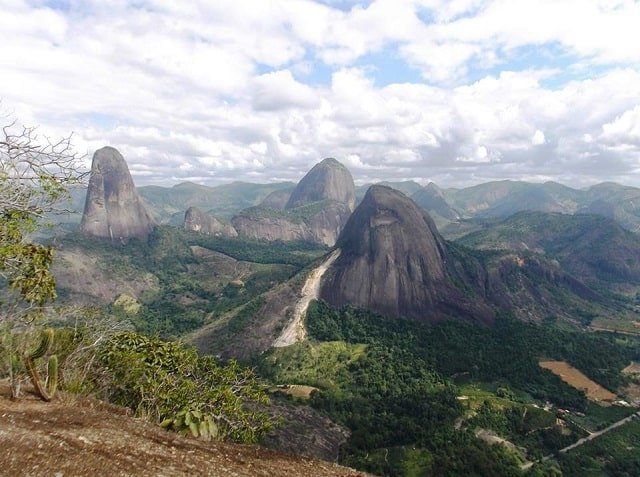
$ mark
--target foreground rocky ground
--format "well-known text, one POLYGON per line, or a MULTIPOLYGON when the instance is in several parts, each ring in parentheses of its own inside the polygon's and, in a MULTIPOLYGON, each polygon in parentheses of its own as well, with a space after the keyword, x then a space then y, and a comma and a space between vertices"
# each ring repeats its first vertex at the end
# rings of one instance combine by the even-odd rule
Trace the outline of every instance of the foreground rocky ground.
POLYGON ((297 457, 252 446, 210 442, 180 437, 145 421, 130 417, 124 409, 108 405, 98 401, 64 395, 50 403, 45 403, 28 394, 19 401, 10 402, 8 386, 0 382, 0 475, 15 476, 134 476, 138 475, 155 476, 205 475, 210 476, 364 476, 365 474, 327 462, 297 457))

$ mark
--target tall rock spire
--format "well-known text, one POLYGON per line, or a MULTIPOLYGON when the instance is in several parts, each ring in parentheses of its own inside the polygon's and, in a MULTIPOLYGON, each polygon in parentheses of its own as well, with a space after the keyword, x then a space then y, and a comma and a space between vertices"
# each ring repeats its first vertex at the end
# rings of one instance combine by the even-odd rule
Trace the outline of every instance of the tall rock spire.
POLYGON ((123 157, 114 147, 103 147, 94 153, 84 211, 80 226, 80 230, 85 234, 114 241, 128 240, 132 238, 146 239, 154 226, 154 222, 137 193, 126 162, 123 157))

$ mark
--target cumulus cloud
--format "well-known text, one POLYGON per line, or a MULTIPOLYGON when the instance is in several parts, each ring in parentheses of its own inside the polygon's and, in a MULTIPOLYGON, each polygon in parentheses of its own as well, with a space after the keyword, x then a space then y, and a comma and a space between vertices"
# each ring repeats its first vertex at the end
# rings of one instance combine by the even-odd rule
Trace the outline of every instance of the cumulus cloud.
POLYGON ((295 80, 290 71, 286 70, 282 70, 258 76, 253 80, 252 89, 252 104, 254 108, 259 111, 274 111, 292 108, 309 109, 318 105, 318 98, 312 88, 295 80))
POLYGON ((49 135, 65 135, 74 130, 76 145, 89 153, 107 143, 122 150, 138 183, 174 183, 186 179, 200 182, 296 180, 322 157, 332 156, 344 161, 359 182, 413 179, 454 186, 501 178, 563 181, 578 185, 609 179, 640 185, 640 51, 637 47, 640 4, 629 0, 544 0, 537 2, 514 2, 510 0, 327 0, 221 1, 118 0, 49 2, 44 0, 0 0, 0 72, 1 105, 27 124, 37 124, 49 135))
POLYGON ((640 103, 633 108, 626 111, 609 123, 603 124, 602 129, 602 138, 609 144, 617 145, 640 146, 640 103))
POLYGON ((540 130, 538 128, 534 134, 531 140, 531 144, 535 146, 543 145, 546 141, 544 133, 540 130))

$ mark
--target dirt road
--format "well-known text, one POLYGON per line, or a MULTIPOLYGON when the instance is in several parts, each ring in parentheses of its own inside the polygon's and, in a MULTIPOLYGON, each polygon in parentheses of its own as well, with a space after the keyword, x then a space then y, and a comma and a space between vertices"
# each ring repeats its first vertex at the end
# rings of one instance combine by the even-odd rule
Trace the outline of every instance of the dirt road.
MULTIPOLYGON (((640 418, 640 411, 639 411, 623 419, 612 424, 603 430, 595 432, 558 451, 560 453, 565 453, 583 445, 588 442, 597 438, 602 435, 607 433, 627 423, 635 418, 640 418)), ((532 462, 526 464, 521 467, 524 471, 528 469, 534 464, 532 462)), ((547 455, 540 460, 543 462, 553 458, 555 455, 547 455)))
POLYGON ((292 320, 287 326, 279 337, 273 343, 272 347, 283 347, 291 345, 306 338, 306 330, 304 326, 304 318, 309 305, 311 301, 319 297, 320 288, 322 276, 330 266, 340 255, 340 250, 338 249, 329 255, 323 263, 311 272, 302 289, 302 295, 295 306, 292 320))
POLYGON ((618 421, 604 429, 603 430, 592 433, 588 436, 579 440, 573 444, 564 448, 559 451, 561 453, 565 453, 574 449, 612 430, 621 426, 635 418, 640 417, 640 411, 637 412, 619 421, 618 421))

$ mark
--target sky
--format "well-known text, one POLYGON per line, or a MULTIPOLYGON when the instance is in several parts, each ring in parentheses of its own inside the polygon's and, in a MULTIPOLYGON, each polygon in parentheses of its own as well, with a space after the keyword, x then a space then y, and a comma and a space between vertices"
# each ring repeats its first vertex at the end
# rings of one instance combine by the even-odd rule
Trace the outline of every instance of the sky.
POLYGON ((254 182, 297 180, 319 160, 333 156, 349 167, 358 184, 386 180, 413 180, 448 187, 461 187, 493 180, 557 181, 577 188, 608 180, 640 187, 640 1, 623 0, 157 0, 0 0, 0 109, 5 122, 14 117, 27 126, 38 126, 41 135, 57 138, 72 134, 77 151, 87 154, 87 167, 94 150, 109 144, 124 154, 136 184, 170 185, 185 181, 216 184, 239 180, 254 182))

